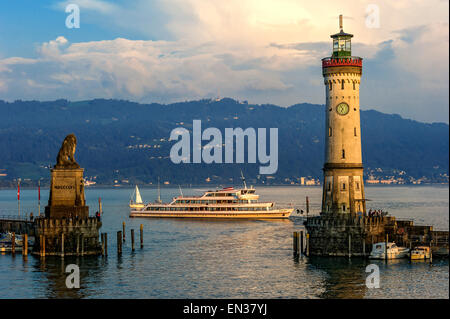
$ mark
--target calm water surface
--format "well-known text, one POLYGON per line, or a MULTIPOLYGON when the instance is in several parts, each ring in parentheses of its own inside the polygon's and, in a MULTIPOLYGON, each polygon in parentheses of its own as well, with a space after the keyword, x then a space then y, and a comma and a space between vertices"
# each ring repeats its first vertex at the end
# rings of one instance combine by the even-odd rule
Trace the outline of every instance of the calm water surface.
MULTIPOLYGON (((108 257, 61 258, 47 257, 44 262, 33 256, 23 259, 21 255, 0 255, 0 298, 280 298, 449 298, 449 269, 448 260, 433 260, 433 264, 422 262, 411 263, 406 260, 384 262, 342 258, 305 258, 295 259, 292 254, 292 232, 301 228, 300 221, 219 221, 176 219, 129 219, 127 206, 132 189, 100 189, 86 188, 86 196, 92 215, 98 209, 97 198, 102 198, 104 212, 102 232, 108 232, 108 257), (65 266, 72 263, 79 264, 81 275, 81 289, 67 289, 65 285, 65 266), (366 275, 365 266, 373 262, 380 266, 380 289, 368 289, 365 285, 366 275), (144 224, 145 248, 131 252, 129 230, 133 227, 138 235, 139 224, 144 224), (116 231, 121 230, 123 220, 127 227, 127 238, 121 258, 116 256, 116 231)), ((368 208, 383 209, 400 218, 412 218, 416 223, 433 225, 434 229, 449 230, 449 186, 389 186, 381 187, 367 186, 368 208)), ((291 204, 297 208, 304 209, 305 196, 309 196, 313 214, 320 209, 321 187, 258 187, 257 191, 265 201, 275 201, 281 205, 291 204)), ((0 190, 0 214, 17 214, 16 190, 0 190)), ((37 211, 37 190, 21 190, 21 205, 24 212, 37 211)), ((157 189, 140 189, 144 201, 153 201, 156 197, 157 189)), ((176 189, 162 188, 162 200, 168 201, 180 192, 176 189)), ((184 195, 199 194, 206 189, 183 189, 184 195)), ((42 190, 42 198, 48 198, 48 190, 42 190)))

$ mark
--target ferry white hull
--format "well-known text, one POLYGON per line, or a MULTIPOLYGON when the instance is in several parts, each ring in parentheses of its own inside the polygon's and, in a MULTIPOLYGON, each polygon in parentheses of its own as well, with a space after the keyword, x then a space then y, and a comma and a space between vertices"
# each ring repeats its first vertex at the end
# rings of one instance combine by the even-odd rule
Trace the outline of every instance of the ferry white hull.
POLYGON ((142 217, 165 218, 211 218, 224 219, 222 218, 231 219, 284 219, 288 218, 292 213, 294 209, 274 209, 276 210, 264 211, 240 212, 233 211, 213 212, 207 212, 179 211, 173 212, 169 211, 163 212, 158 211, 136 210, 131 210, 130 217, 142 217))

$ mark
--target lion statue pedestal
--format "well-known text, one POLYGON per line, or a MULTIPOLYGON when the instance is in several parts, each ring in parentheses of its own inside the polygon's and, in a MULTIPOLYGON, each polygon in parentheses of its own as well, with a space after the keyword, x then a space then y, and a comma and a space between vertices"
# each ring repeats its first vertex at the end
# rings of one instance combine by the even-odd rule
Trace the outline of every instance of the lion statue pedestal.
POLYGON ((89 207, 85 205, 84 185, 83 176, 84 169, 80 168, 55 168, 51 170, 51 179, 50 194, 48 204, 45 209, 45 218, 87 218, 89 215, 89 207))
POLYGON ((96 255, 101 254, 101 246, 99 242, 99 229, 101 226, 101 221, 95 217, 89 217, 89 208, 86 204, 85 200, 83 175, 84 169, 79 166, 74 159, 74 155, 76 147, 76 139, 75 135, 71 134, 65 138, 57 157, 57 163, 51 171, 51 182, 48 206, 45 207, 45 218, 37 218, 35 222, 35 244, 33 248, 33 253, 43 256, 48 255, 75 255, 79 256, 88 255, 96 255))

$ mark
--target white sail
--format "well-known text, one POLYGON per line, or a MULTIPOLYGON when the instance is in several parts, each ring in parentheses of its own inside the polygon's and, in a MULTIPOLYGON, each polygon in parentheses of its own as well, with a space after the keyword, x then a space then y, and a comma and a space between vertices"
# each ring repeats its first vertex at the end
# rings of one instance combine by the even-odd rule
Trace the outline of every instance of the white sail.
POLYGON ((142 204, 143 202, 141 197, 140 192, 137 185, 136 184, 135 192, 136 196, 135 199, 135 203, 138 204, 142 204))

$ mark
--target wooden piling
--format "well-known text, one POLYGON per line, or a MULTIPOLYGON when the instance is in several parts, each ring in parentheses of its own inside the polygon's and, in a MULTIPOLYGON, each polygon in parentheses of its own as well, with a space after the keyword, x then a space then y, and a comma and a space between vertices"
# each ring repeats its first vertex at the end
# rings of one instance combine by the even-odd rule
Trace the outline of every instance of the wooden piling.
POLYGON ((108 254, 107 241, 107 233, 104 233, 104 238, 105 242, 104 249, 105 256, 109 255, 108 254))
POLYGON ((24 257, 28 255, 28 236, 29 235, 25 234, 21 237, 23 237, 23 240, 22 253, 24 257))
POLYGON ((144 245, 143 242, 143 224, 141 224, 140 227, 140 248, 142 249, 144 245))
POLYGON ((363 237, 362 241, 362 245, 363 255, 365 258, 366 254, 366 249, 365 240, 363 237))
POLYGON ((45 235, 42 235, 42 256, 45 257, 46 253, 46 242, 45 242, 46 240, 45 235))
POLYGON ((306 215, 308 218, 309 210, 309 198, 310 197, 306 196, 306 215))
POLYGON ((80 235, 77 235, 76 242, 76 253, 78 257, 80 250, 80 235))
POLYGON ((43 248, 42 250, 43 244, 43 239, 42 241, 43 235, 40 235, 39 238, 39 242, 40 246, 39 249, 40 247, 39 252, 41 257, 43 254, 43 248))
POLYGON ((134 230, 135 229, 131 229, 131 243, 132 251, 136 250, 135 249, 134 230))
POLYGON ((432 263, 432 246, 433 240, 431 240, 430 243, 430 263, 432 263))
POLYGON ((105 245, 104 238, 104 233, 101 233, 101 253, 103 257, 104 255, 104 250, 105 252, 104 245, 105 245))
POLYGON ((85 255, 84 254, 85 239, 83 235, 80 236, 81 244, 81 256, 85 255))
POLYGON ((306 233, 306 256, 309 256, 310 250, 309 235, 309 233, 306 233))
POLYGON ((302 230, 300 233, 300 254, 303 255, 304 253, 304 235, 302 230))
POLYGON ((298 251, 298 246, 297 248, 298 239, 297 241, 298 234, 297 232, 293 232, 293 247, 294 255, 296 255, 298 251))
POLYGON ((11 245, 12 243, 11 250, 12 253, 14 256, 15 252, 15 232, 12 232, 12 238, 11 245))
POLYGON ((388 247, 387 249, 388 243, 388 234, 386 234, 385 239, 385 258, 386 262, 388 259, 388 255, 387 251, 388 247))
POLYGON ((64 257, 64 233, 62 233, 61 236, 61 257, 64 257))
POLYGON ((351 248, 351 235, 349 232, 348 237, 348 257, 351 258, 352 251, 351 248))
POLYGON ((117 251, 119 255, 120 255, 122 251, 121 252, 122 248, 122 231, 118 231, 117 234, 117 251))
POLYGON ((123 238, 123 242, 125 242, 125 235, 126 237, 125 232, 126 234, 125 230, 125 227, 126 225, 124 221, 123 223, 123 232, 122 230, 123 238))

